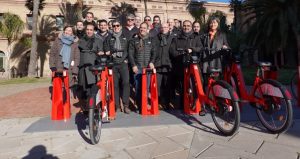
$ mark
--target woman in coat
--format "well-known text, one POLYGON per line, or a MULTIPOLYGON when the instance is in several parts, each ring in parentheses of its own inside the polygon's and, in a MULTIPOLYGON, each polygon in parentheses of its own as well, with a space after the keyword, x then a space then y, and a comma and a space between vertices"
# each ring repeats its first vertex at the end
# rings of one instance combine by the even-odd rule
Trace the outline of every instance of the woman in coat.
MULTIPOLYGON (((49 62, 50 68, 52 72, 56 71, 57 72, 63 72, 63 70, 68 70, 69 74, 70 74, 74 77, 69 79, 70 80, 77 77, 78 71, 78 67, 80 59, 80 55, 78 47, 78 38, 74 35, 74 31, 73 27, 69 26, 67 26, 63 28, 63 33, 58 36, 54 42, 51 48, 50 53, 49 62)), ((71 83, 70 86, 72 85, 71 83)))

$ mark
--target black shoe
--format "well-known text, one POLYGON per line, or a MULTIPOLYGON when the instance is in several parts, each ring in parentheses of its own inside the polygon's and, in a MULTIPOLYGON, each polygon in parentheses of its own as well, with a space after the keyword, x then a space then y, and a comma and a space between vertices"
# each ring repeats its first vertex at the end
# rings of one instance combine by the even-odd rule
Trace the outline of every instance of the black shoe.
POLYGON ((124 111, 126 114, 130 114, 131 110, 127 107, 129 106, 124 106, 124 111))
POLYGON ((203 109, 199 112, 199 116, 205 116, 206 115, 206 111, 203 109))

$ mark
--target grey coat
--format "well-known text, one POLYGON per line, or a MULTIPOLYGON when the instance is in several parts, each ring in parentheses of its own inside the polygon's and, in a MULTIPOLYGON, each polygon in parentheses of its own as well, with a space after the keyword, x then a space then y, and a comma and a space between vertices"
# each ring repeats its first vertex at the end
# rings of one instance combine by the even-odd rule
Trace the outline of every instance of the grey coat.
POLYGON ((79 74, 78 78, 79 82, 79 85, 83 86, 84 90, 85 89, 87 85, 95 84, 97 81, 96 76, 90 71, 89 70, 89 66, 94 65, 97 57, 97 53, 100 51, 103 51, 103 41, 95 35, 89 40, 86 36, 81 39, 80 39, 79 43, 80 57, 79 74))
MULTIPOLYGON (((220 50, 223 46, 224 45, 229 46, 227 40, 226 34, 218 32, 217 32, 215 36, 214 41, 211 43, 208 35, 202 37, 205 37, 202 39, 203 43, 204 46, 209 48, 214 49, 220 50)), ((208 73, 208 69, 211 68, 222 69, 222 65, 221 61, 222 59, 221 57, 212 60, 208 62, 203 62, 202 67, 203 73, 208 73)), ((216 52, 214 51, 208 51, 210 52, 206 52, 203 54, 203 58, 204 58, 208 55, 213 54, 216 52)))
MULTIPOLYGON (((51 47, 49 59, 49 64, 50 68, 63 69, 64 69, 63 63, 62 61, 62 57, 60 56, 60 52, 62 48, 62 44, 59 36, 53 43, 51 47)), ((69 70, 70 70, 72 74, 78 74, 78 67, 80 59, 80 55, 78 47, 78 39, 75 39, 74 43, 71 46, 71 53, 70 62, 70 66, 69 70)))

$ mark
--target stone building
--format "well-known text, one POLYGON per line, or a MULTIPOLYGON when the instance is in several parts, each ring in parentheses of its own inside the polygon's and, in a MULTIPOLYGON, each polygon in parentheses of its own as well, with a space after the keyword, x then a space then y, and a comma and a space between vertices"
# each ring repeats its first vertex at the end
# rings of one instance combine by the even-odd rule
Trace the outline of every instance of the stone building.
MULTIPOLYGON (((39 70, 38 76, 49 76, 50 72, 48 62, 48 55, 51 42, 54 39, 53 32, 48 30, 42 30, 50 26, 47 24, 41 23, 43 17, 48 20, 52 18, 52 28, 56 29, 55 22, 55 16, 62 15, 60 8, 60 4, 68 2, 74 4, 77 0, 46 0, 46 7, 41 11, 41 15, 39 18, 40 23, 39 26, 42 35, 46 32, 47 36, 40 36, 38 39, 39 44, 38 49, 38 53, 40 56, 37 68, 39 70)), ((147 0, 147 8, 148 14, 152 17, 155 15, 159 15, 163 22, 170 18, 182 20, 193 20, 193 18, 186 9, 187 5, 190 2, 186 0, 147 0)), ((30 37, 31 33, 29 23, 31 21, 28 15, 29 11, 24 5, 25 5, 26 0, 0 0, 0 13, 10 12, 19 15, 26 24, 24 35, 30 37)), ((18 42, 12 44, 13 51, 15 55, 10 59, 10 64, 12 75, 16 77, 27 75, 27 70, 29 62, 29 58, 30 48, 24 48, 19 50, 15 49, 18 42)), ((110 11, 113 6, 120 4, 124 0, 100 0, 102 1, 94 0, 83 0, 85 6, 91 7, 90 11, 93 12, 97 19, 108 19, 112 17, 110 11)), ((218 3, 210 2, 205 4, 205 6, 208 12, 207 15, 218 10, 223 11, 227 16, 227 23, 231 24, 233 20, 233 13, 229 11, 229 4, 225 3, 218 3)), ((3 71, 6 65, 5 60, 8 50, 7 41, 4 37, 0 37, 0 78, 6 77, 6 72, 3 71)), ((137 9, 136 16, 145 17, 145 8, 144 1, 134 0, 127 0, 126 3, 131 4, 137 9)))

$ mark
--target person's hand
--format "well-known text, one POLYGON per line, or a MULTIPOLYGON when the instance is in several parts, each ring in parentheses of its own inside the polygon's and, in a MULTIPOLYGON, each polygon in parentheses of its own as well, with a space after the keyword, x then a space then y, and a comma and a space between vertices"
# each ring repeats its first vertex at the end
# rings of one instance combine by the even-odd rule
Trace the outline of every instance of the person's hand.
POLYGON ((228 48, 225 44, 224 46, 223 44, 222 49, 228 49, 228 48))
POLYGON ((149 67, 152 69, 154 69, 155 68, 153 63, 149 63, 149 67))
POLYGON ((138 69, 137 66, 133 66, 132 68, 134 73, 137 74, 138 73, 138 69))
POLYGON ((192 53, 192 49, 187 49, 188 54, 189 53, 192 53))
POLYGON ((58 68, 57 71, 59 73, 63 73, 64 70, 62 68, 58 68))
POLYGON ((110 55, 110 51, 106 51, 108 52, 105 52, 106 55, 110 55))
POLYGON ((100 51, 96 54, 100 55, 104 55, 104 52, 102 51, 100 51))

